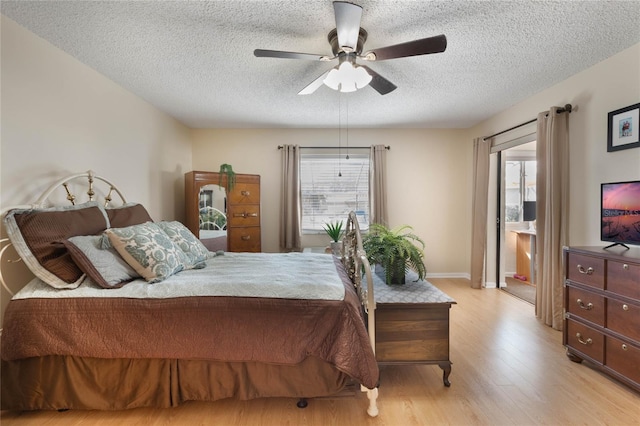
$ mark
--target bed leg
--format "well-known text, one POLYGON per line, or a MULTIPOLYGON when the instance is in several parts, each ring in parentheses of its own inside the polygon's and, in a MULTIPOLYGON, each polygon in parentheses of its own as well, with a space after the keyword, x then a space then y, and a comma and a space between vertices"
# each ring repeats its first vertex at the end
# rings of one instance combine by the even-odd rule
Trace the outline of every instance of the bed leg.
POLYGON ((300 398, 297 403, 297 407, 303 409, 301 408, 305 408, 308 406, 308 402, 306 398, 300 398))
POLYGON ((361 391, 366 392, 369 400, 369 406, 367 412, 371 417, 375 417, 380 413, 377 406, 378 388, 371 389, 361 386, 361 391))

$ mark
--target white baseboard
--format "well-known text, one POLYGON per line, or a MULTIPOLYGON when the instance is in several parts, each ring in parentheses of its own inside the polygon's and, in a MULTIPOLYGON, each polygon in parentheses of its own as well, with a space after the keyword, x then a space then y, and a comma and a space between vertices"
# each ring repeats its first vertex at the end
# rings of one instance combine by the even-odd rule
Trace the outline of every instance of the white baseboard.
POLYGON ((470 279, 470 273, 454 272, 452 273, 428 273, 426 274, 426 278, 462 278, 471 280, 470 279))

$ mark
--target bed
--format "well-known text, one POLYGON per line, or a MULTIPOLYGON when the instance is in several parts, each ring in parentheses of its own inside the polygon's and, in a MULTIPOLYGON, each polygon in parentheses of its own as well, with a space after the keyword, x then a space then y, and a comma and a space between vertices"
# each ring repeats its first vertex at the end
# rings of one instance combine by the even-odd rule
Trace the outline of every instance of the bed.
MULTIPOLYGON (((90 171, 68 176, 54 183, 34 204, 3 209, 3 224, 16 251, 36 277, 14 295, 5 310, 1 342, 1 408, 13 410, 72 409, 118 410, 139 407, 173 407, 187 401, 213 401, 224 398, 292 397, 304 408, 308 398, 337 394, 349 384, 357 383, 368 394, 367 414, 376 417, 379 373, 374 352, 375 305, 369 264, 366 260, 355 213, 348 216, 342 257, 305 253, 211 253, 180 222, 153 222, 142 205, 128 202, 115 185, 90 171), (87 179, 89 200, 79 205, 69 187, 77 180, 87 179), (52 208, 47 202, 61 186, 72 205, 52 208), (96 182, 105 183, 104 202, 97 203, 96 182), (114 208, 113 195, 118 195, 122 203, 114 208)), ((6 238, 0 256, 6 252, 6 238)), ((0 273, 1 285, 8 287, 0 273)))

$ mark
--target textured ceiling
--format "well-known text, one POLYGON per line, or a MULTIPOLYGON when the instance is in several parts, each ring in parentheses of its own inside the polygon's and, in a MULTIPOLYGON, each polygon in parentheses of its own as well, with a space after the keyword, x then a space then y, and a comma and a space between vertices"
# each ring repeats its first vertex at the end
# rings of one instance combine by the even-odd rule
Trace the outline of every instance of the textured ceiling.
POLYGON ((2 1, 0 12, 187 125, 194 128, 293 127, 337 127, 339 121, 351 127, 467 128, 589 67, 640 41, 640 1, 441 1, 357 0, 363 11, 361 26, 369 32, 364 51, 445 33, 449 43, 445 53, 367 63, 374 70, 398 86, 397 90, 383 97, 369 87, 343 96, 323 85, 312 95, 300 96, 296 93, 337 63, 253 57, 255 48, 326 54, 332 53, 326 36, 335 26, 332 1, 233 1, 2 1))

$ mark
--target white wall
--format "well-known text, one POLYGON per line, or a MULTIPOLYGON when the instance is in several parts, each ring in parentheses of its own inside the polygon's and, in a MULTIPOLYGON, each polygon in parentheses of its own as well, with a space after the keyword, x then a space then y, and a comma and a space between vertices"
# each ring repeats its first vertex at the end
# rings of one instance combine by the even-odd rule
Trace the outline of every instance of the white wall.
MULTIPOLYGON (((487 136, 535 118, 539 112, 547 110, 552 106, 562 106, 569 103, 575 107, 569 118, 570 144, 570 245, 594 245, 603 246, 599 235, 600 183, 640 179, 640 148, 607 153, 607 113, 640 102, 640 43, 631 47, 556 85, 539 93, 467 131, 467 138, 487 136)), ((495 235, 490 231, 487 264, 487 281, 495 283, 495 235)), ((535 124, 511 133, 507 137, 513 137, 535 131, 535 124)), ((495 211, 489 215, 489 224, 494 223, 495 211)), ((489 201, 490 210, 495 203, 489 201)))
MULTIPOLYGON (((183 173, 191 169, 191 142, 189 129, 177 121, 2 15, 1 20, 1 94, 0 203, 2 207, 33 202, 55 179, 70 173, 92 170, 117 184, 130 201, 138 201, 145 205, 154 219, 183 219, 184 193, 183 173)), ((8 295, 3 290, 1 294, 3 307, 8 295)))
MULTIPOLYGON (((384 144, 392 147, 388 152, 389 218, 391 227, 407 224, 426 242, 425 257, 429 276, 468 275, 470 220, 470 199, 467 195, 470 169, 465 166, 471 162, 471 145, 463 138, 461 130, 393 129, 349 129, 349 146, 369 146, 373 144, 384 144)), ((222 163, 232 164, 236 173, 261 174, 262 224, 263 251, 276 252, 278 248, 280 188, 280 152, 276 147, 283 144, 298 144, 302 146, 337 146, 338 129, 207 129, 193 131, 193 166, 195 170, 217 171, 222 163)), ((303 246, 328 245, 327 236, 303 236, 303 246)))

